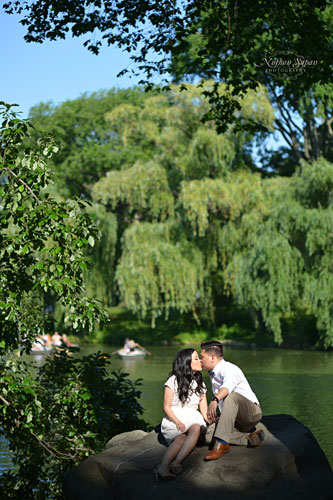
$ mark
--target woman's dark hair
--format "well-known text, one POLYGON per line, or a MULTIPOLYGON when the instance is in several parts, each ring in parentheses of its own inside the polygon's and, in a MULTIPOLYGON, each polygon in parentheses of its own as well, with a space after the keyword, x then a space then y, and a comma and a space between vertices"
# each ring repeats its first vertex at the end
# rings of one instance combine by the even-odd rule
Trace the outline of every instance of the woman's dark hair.
POLYGON ((193 372, 191 367, 192 355, 195 351, 192 347, 179 351, 174 360, 173 365, 172 371, 170 375, 175 375, 177 380, 178 388, 178 396, 181 402, 185 404, 191 395, 195 393, 199 396, 204 395, 204 388, 203 383, 202 376, 200 372, 193 372), (191 386, 194 379, 197 383, 197 386, 194 390, 191 386))

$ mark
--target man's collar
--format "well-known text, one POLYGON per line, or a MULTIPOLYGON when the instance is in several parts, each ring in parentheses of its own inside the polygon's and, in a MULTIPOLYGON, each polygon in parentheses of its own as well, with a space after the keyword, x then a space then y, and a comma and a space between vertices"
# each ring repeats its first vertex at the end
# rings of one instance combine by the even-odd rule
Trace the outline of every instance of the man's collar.
POLYGON ((225 361, 223 357, 221 360, 221 361, 218 362, 213 369, 214 370, 209 371, 209 375, 212 377, 215 376, 215 372, 217 367, 222 367, 225 361))

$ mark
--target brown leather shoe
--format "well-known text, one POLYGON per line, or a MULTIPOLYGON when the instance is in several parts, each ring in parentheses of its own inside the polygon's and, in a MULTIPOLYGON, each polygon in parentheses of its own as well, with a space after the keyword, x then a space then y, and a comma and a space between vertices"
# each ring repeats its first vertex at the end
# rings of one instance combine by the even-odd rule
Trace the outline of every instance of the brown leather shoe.
POLYGON ((251 447, 256 447, 260 446, 262 441, 265 439, 265 435, 263 430, 261 428, 260 430, 250 433, 247 437, 248 440, 251 447))
POLYGON ((217 441, 214 446, 214 447, 209 453, 205 455, 204 460, 206 461, 215 460, 221 457, 225 454, 230 452, 230 448, 229 444, 223 444, 217 441))

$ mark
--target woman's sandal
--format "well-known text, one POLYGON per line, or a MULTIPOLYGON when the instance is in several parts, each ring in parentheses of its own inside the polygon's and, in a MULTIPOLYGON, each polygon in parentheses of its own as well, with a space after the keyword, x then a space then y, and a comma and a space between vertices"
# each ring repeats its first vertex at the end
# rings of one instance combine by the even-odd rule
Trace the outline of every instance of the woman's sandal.
POLYGON ((173 474, 177 475, 181 474, 183 470, 183 466, 180 464, 175 464, 171 463, 170 468, 170 469, 173 474))
POLYGON ((171 480, 176 478, 176 475, 173 473, 169 472, 166 468, 162 467, 161 468, 161 464, 159 464, 155 466, 154 471, 155 479, 156 483, 159 479, 167 480, 171 480))

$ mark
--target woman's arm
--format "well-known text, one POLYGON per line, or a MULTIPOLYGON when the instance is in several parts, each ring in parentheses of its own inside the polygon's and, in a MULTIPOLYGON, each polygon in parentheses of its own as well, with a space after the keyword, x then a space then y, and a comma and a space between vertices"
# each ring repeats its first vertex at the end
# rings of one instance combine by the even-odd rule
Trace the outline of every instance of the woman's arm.
POLYGON ((173 422, 174 422, 177 427, 177 430, 181 432, 185 432, 186 430, 186 426, 176 417, 171 408, 171 405, 174 393, 170 387, 166 386, 165 385, 164 394, 163 409, 164 411, 166 416, 173 422))
POLYGON ((199 408, 202 415, 204 419, 204 420, 208 422, 207 411, 208 406, 207 401, 206 394, 204 394, 201 398, 199 402, 199 408))

